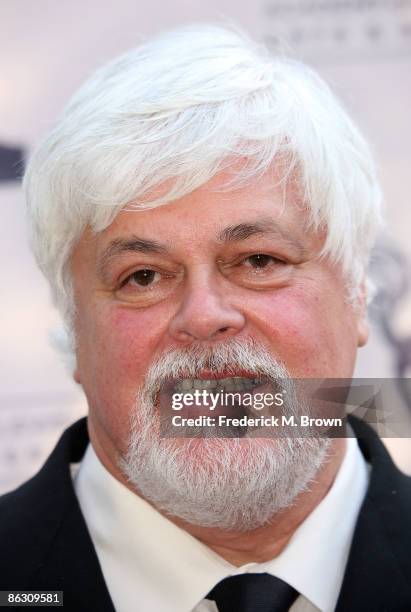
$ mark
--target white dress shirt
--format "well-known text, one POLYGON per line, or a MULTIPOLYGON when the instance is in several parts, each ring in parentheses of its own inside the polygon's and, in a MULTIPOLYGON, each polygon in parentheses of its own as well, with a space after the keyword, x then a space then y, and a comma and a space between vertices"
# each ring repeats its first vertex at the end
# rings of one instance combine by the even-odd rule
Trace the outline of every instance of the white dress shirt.
POLYGON ((284 549, 276 558, 264 563, 249 563, 240 567, 233 566, 206 546, 170 521, 113 477, 100 462, 90 444, 78 469, 73 465, 75 491, 99 559, 105 580, 117 612, 218 612, 215 603, 203 598, 223 578, 236 574, 266 572, 282 579, 301 593, 291 608, 292 612, 332 612, 335 608, 343 577, 355 524, 368 484, 367 468, 355 438, 348 438, 346 452, 334 483, 321 502, 297 529, 284 549))

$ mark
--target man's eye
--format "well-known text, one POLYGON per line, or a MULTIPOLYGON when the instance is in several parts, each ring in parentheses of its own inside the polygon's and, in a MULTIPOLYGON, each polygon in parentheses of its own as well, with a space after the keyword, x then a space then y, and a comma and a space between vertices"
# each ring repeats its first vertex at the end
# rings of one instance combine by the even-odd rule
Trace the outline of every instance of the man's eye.
POLYGON ((168 296, 175 286, 179 279, 177 275, 164 269, 158 270, 150 268, 141 268, 136 270, 127 276, 121 281, 116 289, 116 297, 121 301, 129 302, 134 304, 138 307, 145 307, 154 304, 168 296))
POLYGON ((256 254, 248 257, 244 260, 247 262, 255 269, 262 269, 266 267, 271 264, 283 264, 283 261, 270 255, 264 254, 256 254))
POLYGON ((148 286, 154 283, 158 279, 159 273, 153 270, 149 269, 142 269, 133 273, 125 280, 123 284, 132 283, 143 287, 148 286))

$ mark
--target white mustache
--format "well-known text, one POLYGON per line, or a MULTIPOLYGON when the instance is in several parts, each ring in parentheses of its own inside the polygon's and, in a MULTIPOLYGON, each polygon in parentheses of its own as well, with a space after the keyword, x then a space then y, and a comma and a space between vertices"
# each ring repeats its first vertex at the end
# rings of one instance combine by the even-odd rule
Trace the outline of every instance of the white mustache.
POLYGON ((183 349, 173 349, 164 353, 152 363, 146 375, 144 387, 151 395, 158 393, 163 383, 171 378, 175 379, 182 378, 195 378, 206 369, 215 374, 223 374, 229 376, 234 376, 240 371, 246 371, 258 378, 263 376, 275 381, 279 379, 290 379, 290 375, 282 363, 274 358, 265 346, 251 339, 232 339, 223 343, 212 346, 206 346, 197 344, 191 345, 183 349))

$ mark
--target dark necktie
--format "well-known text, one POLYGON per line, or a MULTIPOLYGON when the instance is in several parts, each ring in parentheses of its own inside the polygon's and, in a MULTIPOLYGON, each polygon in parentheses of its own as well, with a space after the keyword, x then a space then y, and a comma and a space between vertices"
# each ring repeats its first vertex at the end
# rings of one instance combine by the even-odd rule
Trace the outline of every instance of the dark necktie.
POLYGON ((212 589, 206 598, 215 602, 219 612, 287 612, 292 604, 298 596, 298 592, 285 582, 278 578, 265 573, 259 574, 246 573, 225 578, 212 589))

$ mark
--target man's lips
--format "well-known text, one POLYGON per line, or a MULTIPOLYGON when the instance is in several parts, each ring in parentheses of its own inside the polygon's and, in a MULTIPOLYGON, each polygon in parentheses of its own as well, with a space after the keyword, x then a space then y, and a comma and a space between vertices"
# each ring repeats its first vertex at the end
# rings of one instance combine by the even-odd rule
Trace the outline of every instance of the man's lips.
POLYGON ((156 404, 163 410, 170 410, 173 406, 175 410, 186 410, 194 406, 197 411, 203 408, 209 410, 211 401, 212 409, 221 408, 235 410, 243 403, 245 395, 249 397, 257 393, 272 393, 278 385, 266 377, 262 378, 254 372, 242 370, 236 370, 234 376, 228 368, 223 372, 215 372, 203 370, 196 374, 194 378, 177 377, 168 379, 161 385, 156 398, 156 404), (224 400, 229 396, 232 402, 231 409, 224 400), (191 403, 195 397, 195 404, 191 403))
POLYGON ((186 432, 194 437, 198 437, 203 431, 208 437, 212 433, 217 436, 226 433, 223 437, 242 437, 249 427, 237 430, 233 425, 226 426, 219 422, 221 416, 236 419, 246 416, 253 417, 261 415, 261 410, 266 411, 272 403, 267 406, 261 405, 262 397, 266 394, 274 394, 281 390, 281 383, 251 370, 227 367, 223 370, 219 371, 204 368, 190 376, 179 375, 165 380, 161 386, 154 402, 160 411, 160 418, 165 431, 173 434, 177 437, 186 436, 186 432), (179 417, 181 425, 174 427, 174 415, 179 417), (196 421, 197 417, 207 417, 212 419, 206 422, 196 421), (253 405, 256 397, 257 404, 253 405))

